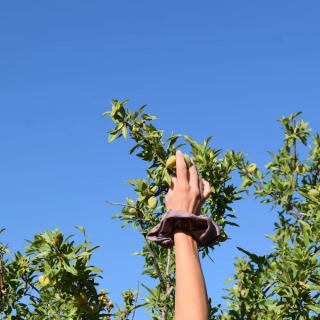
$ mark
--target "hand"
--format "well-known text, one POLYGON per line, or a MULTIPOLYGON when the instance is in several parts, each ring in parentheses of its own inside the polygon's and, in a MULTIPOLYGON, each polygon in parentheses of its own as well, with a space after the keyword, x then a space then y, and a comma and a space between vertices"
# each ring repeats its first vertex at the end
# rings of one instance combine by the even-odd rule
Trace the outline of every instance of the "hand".
POLYGON ((203 202, 207 199, 211 192, 210 186, 209 182, 206 181, 200 177, 195 165, 193 159, 191 159, 192 164, 188 170, 182 152, 178 150, 176 153, 176 175, 171 176, 172 180, 171 186, 165 198, 165 200, 167 211, 171 209, 176 210, 181 210, 200 215, 203 202))

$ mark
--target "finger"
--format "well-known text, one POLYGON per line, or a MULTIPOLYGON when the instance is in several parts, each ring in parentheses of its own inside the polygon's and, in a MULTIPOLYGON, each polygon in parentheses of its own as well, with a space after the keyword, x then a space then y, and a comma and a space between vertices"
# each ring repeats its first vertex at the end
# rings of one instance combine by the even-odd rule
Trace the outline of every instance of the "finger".
POLYGON ((175 187, 177 180, 177 179, 176 175, 171 175, 171 184, 170 189, 173 191, 175 187))
POLYGON ((186 165, 183 154, 182 153, 179 149, 176 153, 176 166, 177 180, 177 184, 182 184, 180 185, 188 184, 187 166, 186 165))
POLYGON ((210 184, 209 182, 203 179, 202 178, 202 183, 204 187, 204 189, 203 193, 204 199, 207 199, 211 193, 211 189, 210 184))
POLYGON ((199 187, 199 179, 198 172, 195 165, 194 161, 191 157, 191 162, 192 164, 189 169, 189 183, 192 189, 201 191, 200 190, 199 187))

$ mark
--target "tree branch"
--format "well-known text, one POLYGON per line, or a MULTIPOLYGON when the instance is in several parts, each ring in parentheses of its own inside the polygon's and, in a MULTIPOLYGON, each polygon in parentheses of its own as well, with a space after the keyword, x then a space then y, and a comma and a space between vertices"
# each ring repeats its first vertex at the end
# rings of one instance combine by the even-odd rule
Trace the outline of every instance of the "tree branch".
MULTIPOLYGON (((171 248, 168 248, 168 254, 166 270, 166 295, 170 295, 173 289, 173 287, 170 287, 169 275, 171 260, 171 248)), ((167 303, 166 302, 162 311, 162 320, 166 320, 168 311, 169 308, 167 303)))
POLYGON ((137 207, 131 205, 119 203, 111 202, 106 200, 107 203, 113 205, 117 205, 126 207, 135 208, 137 207))
POLYGON ((165 283, 159 267, 158 262, 155 256, 155 254, 151 247, 150 242, 149 244, 146 234, 146 230, 143 221, 139 215, 140 211, 138 205, 138 201, 137 199, 136 206, 134 206, 106 201, 108 203, 114 205, 126 206, 127 207, 135 208, 137 212, 136 213, 136 217, 142 230, 144 231, 143 234, 144 237, 152 260, 158 277, 160 281, 162 288, 163 293, 165 293, 165 283))
MULTIPOLYGON (((134 308, 136 307, 137 303, 139 288, 139 280, 137 283, 137 291, 135 299, 134 308)), ((131 320, 135 319, 134 318, 135 313, 135 309, 133 309, 132 317, 131 320)))
MULTIPOLYGON (((265 189, 263 185, 258 181, 253 178, 253 176, 249 176, 247 171, 243 169, 240 167, 237 168, 244 174, 250 178, 251 178, 253 183, 257 184, 260 188, 260 189, 264 190, 265 189)), ((287 204, 288 208, 288 210, 291 210, 292 212, 298 220, 299 220, 303 219, 301 217, 295 210, 291 204, 287 199, 285 202, 287 204)), ((269 193, 269 194, 277 203, 281 202, 281 199, 277 197, 274 193, 269 193)))
POLYGON ((6 248, 8 247, 8 242, 2 249, 0 253, 0 296, 2 296, 4 291, 4 287, 3 274, 3 257, 5 253, 6 248))

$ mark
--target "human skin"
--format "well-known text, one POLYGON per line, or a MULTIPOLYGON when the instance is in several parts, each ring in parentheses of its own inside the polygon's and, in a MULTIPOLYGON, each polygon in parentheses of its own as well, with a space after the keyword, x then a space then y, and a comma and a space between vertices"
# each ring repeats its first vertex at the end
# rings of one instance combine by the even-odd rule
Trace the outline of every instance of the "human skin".
MULTIPOLYGON (((208 320, 208 302, 206 288, 199 257, 197 243, 186 230, 176 229, 174 232, 175 256, 176 260, 176 274, 175 317, 176 320, 208 320)), ((176 155, 176 176, 172 176, 172 184, 166 196, 165 201, 167 211, 171 209, 176 210, 182 210, 199 215, 201 211, 201 207, 206 198, 210 195, 210 184, 201 178, 192 159, 191 158, 192 166, 187 169, 182 152, 177 150, 176 155)))

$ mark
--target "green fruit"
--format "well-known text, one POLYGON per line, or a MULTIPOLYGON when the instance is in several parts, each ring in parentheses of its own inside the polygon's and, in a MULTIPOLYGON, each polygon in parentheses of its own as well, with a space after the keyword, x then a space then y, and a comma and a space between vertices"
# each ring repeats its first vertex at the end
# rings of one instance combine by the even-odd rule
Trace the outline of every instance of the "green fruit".
POLYGON ((79 290, 74 294, 74 298, 77 303, 81 305, 85 305, 87 303, 88 299, 85 291, 81 289, 79 290))
POLYGON ((183 155, 186 163, 188 169, 191 165, 191 162, 190 157, 186 154, 183 155))
POLYGON ((57 237, 58 243, 61 244, 62 244, 63 240, 63 235, 62 234, 58 234, 57 237))
POLYGON ((296 168, 296 172, 297 170, 298 174, 305 174, 306 170, 307 169, 303 166, 305 165, 297 165, 296 168))
POLYGON ((220 174, 221 172, 221 165, 218 165, 213 168, 215 169, 213 169, 215 174, 220 174))
POLYGON ((153 209, 157 207, 158 201, 158 199, 157 198, 153 196, 154 197, 150 197, 148 200, 148 207, 149 209, 153 209))
POLYGON ((221 234, 218 240, 219 242, 223 242, 227 240, 228 239, 228 235, 226 231, 222 230, 221 229, 221 234))
POLYGON ((254 169, 255 171, 257 167, 255 163, 251 164, 248 168, 248 171, 249 173, 254 171, 254 169))
POLYGON ((320 193, 319 191, 315 189, 312 189, 308 191, 308 194, 309 196, 318 197, 320 193))
MULTIPOLYGON (((176 156, 172 156, 169 158, 168 159, 166 163, 166 168, 172 168, 176 167, 176 156)), ((187 154, 183 154, 187 168, 189 168, 191 166, 191 162, 190 158, 187 154)))
POLYGON ((98 305, 94 303, 89 302, 89 303, 83 305, 82 308, 83 311, 90 314, 93 314, 99 311, 99 305, 98 305))
POLYGON ((130 208, 129 211, 129 213, 133 215, 136 214, 136 209, 132 208, 130 208))
POLYGON ((176 165, 176 156, 175 155, 171 156, 171 157, 167 159, 166 164, 166 168, 174 168, 176 165))

